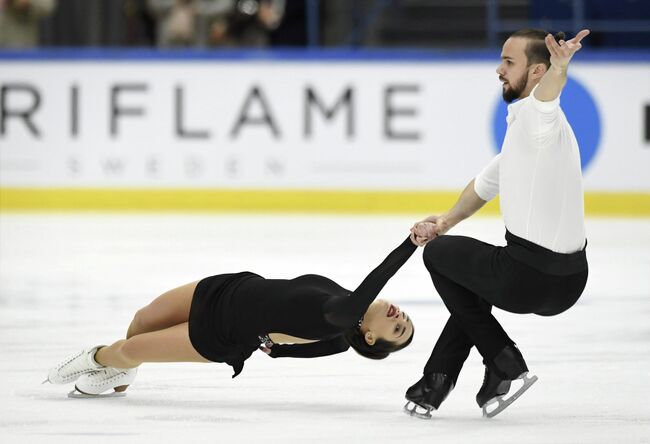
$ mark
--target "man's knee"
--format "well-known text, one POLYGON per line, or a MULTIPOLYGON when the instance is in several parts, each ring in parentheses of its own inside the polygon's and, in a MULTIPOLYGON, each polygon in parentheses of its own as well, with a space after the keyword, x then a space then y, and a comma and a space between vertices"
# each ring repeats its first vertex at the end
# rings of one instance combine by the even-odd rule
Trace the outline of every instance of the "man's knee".
POLYGON ((437 243, 437 239, 429 242, 425 245, 423 252, 422 258, 426 268, 430 270, 433 266, 435 257, 437 256, 436 250, 438 245, 433 245, 437 243))
POLYGON ((447 248, 450 242, 453 238, 449 236, 441 236, 427 243, 424 248, 423 255, 423 260, 426 267, 429 271, 436 270, 436 264, 441 263, 438 261, 444 260, 444 252, 447 248))

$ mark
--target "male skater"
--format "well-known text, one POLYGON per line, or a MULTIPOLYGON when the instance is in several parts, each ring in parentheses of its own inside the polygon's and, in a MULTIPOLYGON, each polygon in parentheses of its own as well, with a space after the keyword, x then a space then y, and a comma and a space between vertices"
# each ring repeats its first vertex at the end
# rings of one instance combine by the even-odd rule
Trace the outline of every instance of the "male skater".
POLYGON ((567 67, 572 57, 581 47, 580 41, 590 32, 582 29, 573 39, 565 41, 563 32, 553 36, 541 30, 525 29, 513 33, 503 45, 500 64, 496 71, 503 84, 503 99, 509 104, 507 120, 508 126, 501 151, 465 189, 452 209, 444 215, 430 217, 412 227, 412 238, 421 244, 427 243, 424 253, 424 261, 436 289, 450 313, 450 317, 440 336, 424 369, 424 376, 406 392, 407 403, 404 409, 412 415, 428 419, 452 390, 472 346, 476 346, 483 358, 486 373, 476 399, 485 416, 491 417, 499 413, 534 383, 537 378, 528 376, 528 368, 519 350, 491 313, 492 306, 514 313, 533 313, 545 316, 557 315, 576 303, 586 284, 588 272, 585 252, 584 205, 579 150, 574 134, 560 106, 559 96, 567 80, 567 67), (458 223, 472 215, 498 194, 506 229, 507 247, 497 247, 469 237, 442 235, 458 223), (520 379, 524 384, 507 398, 511 382, 520 379), (499 403, 494 410, 488 409, 493 403, 499 403))

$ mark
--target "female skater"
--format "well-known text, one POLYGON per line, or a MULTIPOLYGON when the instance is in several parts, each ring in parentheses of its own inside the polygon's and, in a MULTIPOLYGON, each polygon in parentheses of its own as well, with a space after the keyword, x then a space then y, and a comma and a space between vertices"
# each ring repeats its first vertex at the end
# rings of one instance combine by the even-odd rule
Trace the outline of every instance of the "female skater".
POLYGON ((375 298, 387 282, 409 258, 417 247, 408 237, 376 268, 368 275, 353 293, 325 277, 317 275, 304 275, 291 280, 267 279, 250 272, 216 275, 180 287, 165 293, 137 312, 127 331, 126 339, 119 340, 111 345, 88 348, 70 357, 50 370, 47 381, 57 384, 76 382, 75 389, 84 395, 99 395, 112 389, 121 393, 133 382, 139 365, 145 362, 220 362, 229 364, 234 370, 233 378, 242 371, 245 360, 258 348, 274 357, 298 357, 311 358, 345 352, 351 345, 360 355, 373 359, 382 359, 410 344, 414 333, 412 322, 397 306, 375 298))

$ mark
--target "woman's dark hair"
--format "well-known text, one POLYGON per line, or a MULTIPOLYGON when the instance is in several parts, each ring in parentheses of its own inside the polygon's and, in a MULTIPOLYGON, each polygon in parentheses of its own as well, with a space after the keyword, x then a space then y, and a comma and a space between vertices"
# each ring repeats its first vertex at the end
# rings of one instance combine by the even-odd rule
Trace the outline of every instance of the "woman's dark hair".
MULTIPOLYGON (((550 54, 547 47, 546 48, 545 37, 550 33, 542 29, 535 29, 527 28, 516 31, 509 36, 512 37, 526 38, 528 41, 525 51, 528 61, 528 66, 539 63, 544 63, 548 69, 550 66, 550 54)), ((560 40, 564 40, 566 36, 564 32, 559 32, 554 35, 555 40, 559 43, 560 40)))
POLYGON ((408 340, 402 344, 398 345, 395 343, 381 339, 377 339, 373 345, 369 345, 365 340, 365 337, 358 327, 354 327, 345 331, 344 334, 345 339, 350 346, 359 354, 367 358, 378 360, 384 359, 392 353, 400 350, 406 347, 411 343, 414 336, 414 328, 412 329, 412 333, 408 340))

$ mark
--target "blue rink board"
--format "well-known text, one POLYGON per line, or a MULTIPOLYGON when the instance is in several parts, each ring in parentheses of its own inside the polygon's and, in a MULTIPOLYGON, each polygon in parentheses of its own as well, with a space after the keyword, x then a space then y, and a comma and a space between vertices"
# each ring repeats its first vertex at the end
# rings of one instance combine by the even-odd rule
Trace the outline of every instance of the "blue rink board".
MULTIPOLYGON (((492 49, 478 50, 465 50, 367 49, 356 50, 352 49, 320 49, 316 50, 302 49, 244 50, 212 50, 202 49, 162 50, 145 48, 135 49, 83 48, 58 48, 53 49, 19 50, 0 50, 0 61, 140 61, 211 61, 266 61, 339 62, 425 62, 469 62, 494 61, 499 59, 501 51, 492 49)), ((587 49, 580 51, 578 62, 611 62, 650 63, 650 50, 594 50, 587 49)))

